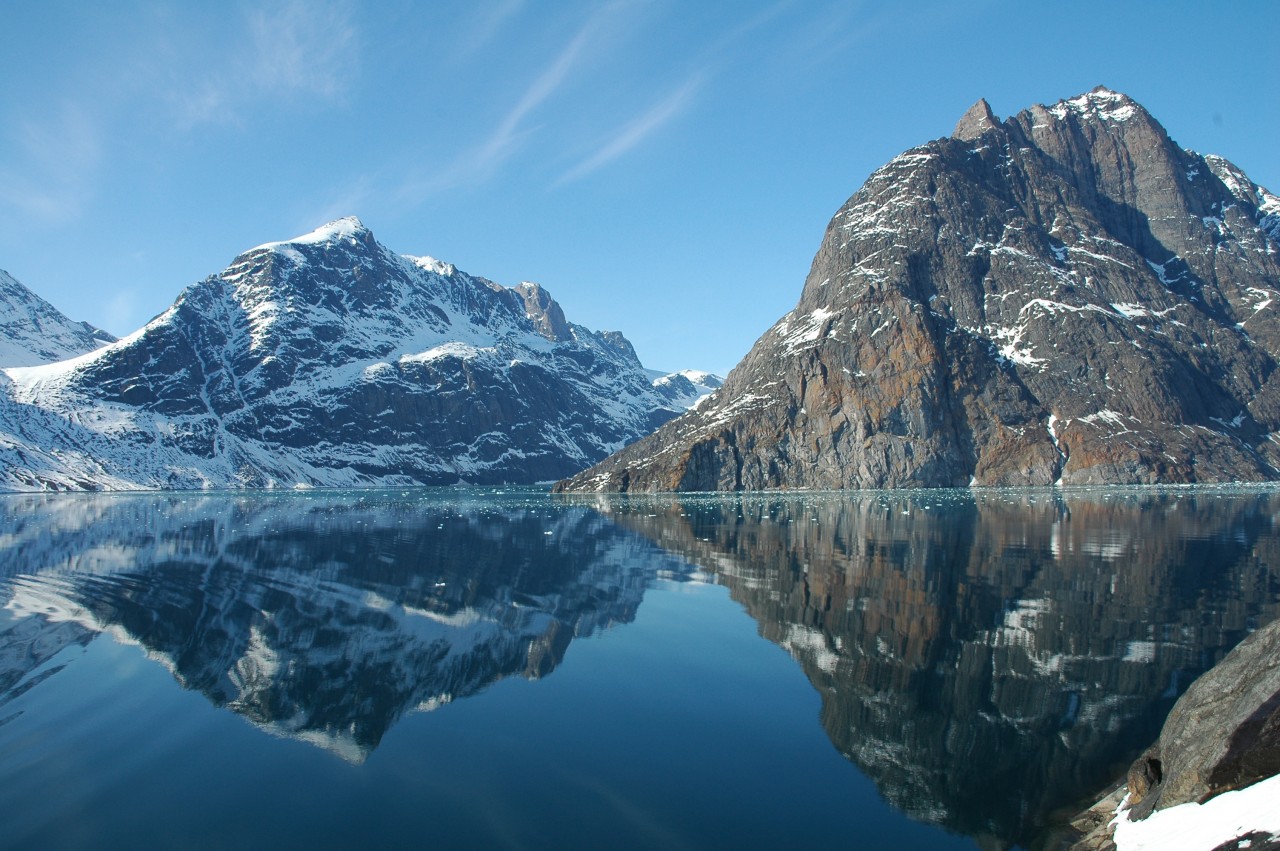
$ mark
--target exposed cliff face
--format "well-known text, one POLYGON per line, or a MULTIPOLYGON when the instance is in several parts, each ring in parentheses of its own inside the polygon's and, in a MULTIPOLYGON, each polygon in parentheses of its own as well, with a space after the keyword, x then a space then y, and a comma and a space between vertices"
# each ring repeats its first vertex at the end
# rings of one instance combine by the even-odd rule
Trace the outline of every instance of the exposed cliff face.
POLYGON ((1216 795, 1242 788, 1280 773, 1280 622, 1274 622, 1250 636, 1220 663, 1197 680, 1173 708, 1155 745, 1134 764, 1128 776, 1130 819, 1144 818, 1154 811, 1192 802, 1200 803, 1216 795))
POLYGON ((683 411, 672 393, 654 384, 624 337, 571 324, 543 287, 528 283, 509 289, 427 257, 400 256, 386 249, 356 219, 344 219, 292 240, 260 246, 238 256, 227 269, 188 288, 169 310, 126 339, 71 361, 7 371, 0 377, 0 489, 321 486, 534 482, 568 476, 683 411))
POLYGON ((1225 160, 1180 149, 1145 109, 1123 95, 1100 89, 1049 107, 1035 106, 1001 123, 981 101, 962 118, 954 135, 905 152, 877 171, 831 220, 796 307, 761 337, 712 400, 561 486, 566 490, 705 490, 1185 482, 1270 479, 1279 475, 1280 383, 1276 370, 1280 347, 1280 202, 1225 160))

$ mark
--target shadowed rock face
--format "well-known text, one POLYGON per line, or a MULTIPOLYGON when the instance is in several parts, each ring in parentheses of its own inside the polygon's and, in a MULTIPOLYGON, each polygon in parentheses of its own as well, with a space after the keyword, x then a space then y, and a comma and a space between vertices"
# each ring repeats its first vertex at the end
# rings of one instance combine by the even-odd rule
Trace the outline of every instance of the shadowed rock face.
POLYGON ((1143 108, 1125 96, 1102 88, 1052 106, 1037 106, 999 123, 983 101, 966 112, 953 135, 908 151, 876 171, 830 222, 796 307, 763 335, 711 400, 559 487, 579 491, 635 491, 1191 482, 1274 479, 1280 457, 1272 438, 1280 431, 1280 313, 1280 201, 1223 159, 1181 149, 1143 108))

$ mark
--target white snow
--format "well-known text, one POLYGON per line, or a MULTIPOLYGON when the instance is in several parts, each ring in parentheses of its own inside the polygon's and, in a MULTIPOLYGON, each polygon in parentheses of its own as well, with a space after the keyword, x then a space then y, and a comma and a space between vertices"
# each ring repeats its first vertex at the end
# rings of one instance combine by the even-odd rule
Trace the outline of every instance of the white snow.
POLYGON ((443 277, 449 277, 455 274, 457 270, 453 264, 428 256, 401 255, 412 265, 443 277))
POLYGON ((1146 263, 1157 276, 1161 283, 1168 287, 1181 280, 1185 273, 1181 273, 1177 276, 1173 278, 1168 278, 1167 269, 1169 264, 1181 259, 1176 256, 1162 264, 1158 264, 1148 259, 1146 263))
POLYGON ((1026 329, 1020 326, 1013 328, 994 328, 994 339, 999 345, 998 353, 1001 358, 1021 366, 1033 368, 1040 368, 1047 363, 1047 359, 1034 357, 1032 348, 1023 342, 1022 337, 1026 329))
POLYGON ((782 347, 785 352, 792 353, 813 344, 820 338, 825 324, 836 312, 826 308, 818 308, 798 319, 793 313, 788 313, 775 327, 775 333, 782 338, 782 347))
MULTIPOLYGON (((318 244, 344 238, 353 238, 358 234, 367 230, 357 217, 349 216, 328 223, 310 232, 287 240, 265 243, 256 247, 250 251, 267 250, 301 244, 318 244)), ((302 255, 296 255, 300 259, 302 255)))
POLYGON ((1257 300, 1253 306, 1255 312, 1261 310, 1270 305, 1277 294, 1277 290, 1249 287, 1245 290, 1257 300))
POLYGON ((1137 111, 1132 101, 1122 94, 1105 89, 1100 88, 1074 98, 1063 100, 1046 110, 1061 121, 1071 113, 1083 116, 1094 115, 1111 121, 1124 122, 1136 115, 1137 111))
POLYGON ((417 354, 404 354, 398 359, 402 363, 419 362, 423 363, 446 357, 456 357, 467 360, 481 356, 485 352, 493 353, 495 350, 491 348, 485 349, 460 341, 449 341, 417 354))
POLYGON ((1118 851, 1207 851, 1252 832, 1280 836, 1280 774, 1243 789, 1218 795, 1202 804, 1190 803, 1158 811, 1141 821, 1131 822, 1128 818, 1128 797, 1123 801, 1114 820, 1115 830, 1114 838, 1118 851))

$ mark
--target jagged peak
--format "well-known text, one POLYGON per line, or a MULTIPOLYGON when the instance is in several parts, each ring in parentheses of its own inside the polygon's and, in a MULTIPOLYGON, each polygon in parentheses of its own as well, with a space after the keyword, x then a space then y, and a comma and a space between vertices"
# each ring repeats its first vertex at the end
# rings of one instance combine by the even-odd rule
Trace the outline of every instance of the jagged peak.
POLYGON ((999 120, 992 110, 989 104, 984 98, 979 98, 964 114, 958 122, 952 134, 953 138, 962 141, 971 141, 979 137, 986 132, 999 126, 999 120))
POLYGON ((571 338, 572 332, 561 308, 546 289, 537 283, 529 282, 521 282, 514 289, 524 302, 527 317, 532 321, 540 334, 553 341, 563 341, 571 338))
POLYGON ((427 255, 419 256, 403 255, 404 259, 416 267, 444 277, 450 277, 457 272, 457 267, 452 264, 427 255))

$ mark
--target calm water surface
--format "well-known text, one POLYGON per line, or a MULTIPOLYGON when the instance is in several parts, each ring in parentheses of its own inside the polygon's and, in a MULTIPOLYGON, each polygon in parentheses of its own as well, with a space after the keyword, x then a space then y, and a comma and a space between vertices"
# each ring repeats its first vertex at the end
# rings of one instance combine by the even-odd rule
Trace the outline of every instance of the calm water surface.
POLYGON ((12 848, 757 848, 828 847, 912 849, 1037 847, 1057 817, 1109 781, 1154 737, 1165 714, 1193 678, 1280 610, 1280 495, 1273 491, 1186 489, 773 495, 566 499, 540 493, 450 490, 239 495, 12 496, 0 498, 0 842, 12 848))

